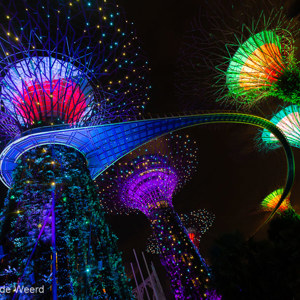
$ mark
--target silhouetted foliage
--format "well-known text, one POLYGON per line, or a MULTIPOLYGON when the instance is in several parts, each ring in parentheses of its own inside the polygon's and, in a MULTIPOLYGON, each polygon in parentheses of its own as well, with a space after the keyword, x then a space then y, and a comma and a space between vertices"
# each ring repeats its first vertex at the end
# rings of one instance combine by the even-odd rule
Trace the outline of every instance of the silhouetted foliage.
POLYGON ((231 300, 235 299, 244 300, 283 300, 281 299, 289 300, 300 299, 300 218, 292 209, 285 214, 275 217, 270 224, 267 240, 257 241, 253 239, 247 240, 241 233, 237 232, 223 235, 216 240, 211 250, 211 259, 214 276, 214 284, 217 292, 223 296, 222 300, 231 300))

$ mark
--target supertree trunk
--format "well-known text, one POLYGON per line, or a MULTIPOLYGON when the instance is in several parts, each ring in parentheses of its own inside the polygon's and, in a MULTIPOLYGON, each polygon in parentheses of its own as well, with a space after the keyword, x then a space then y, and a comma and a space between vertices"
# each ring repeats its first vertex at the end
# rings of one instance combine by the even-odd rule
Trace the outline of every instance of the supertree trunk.
MULTIPOLYGON (((121 263, 121 257, 116 246, 116 237, 110 232, 98 203, 97 193, 87 167, 85 158, 76 150, 60 145, 51 145, 30 150, 21 156, 14 174, 14 183, 5 202, 5 211, 2 215, 1 237, 7 256, 1 270, 1 274, 7 275, 7 268, 14 271, 7 276, 1 276, 2 284, 33 286, 39 287, 44 285, 44 295, 39 295, 43 300, 45 295, 52 294, 55 287, 52 281, 56 280, 58 299, 132 299, 131 292, 121 263), (53 231, 55 235, 56 253, 53 249, 53 231), (50 225, 55 214, 55 226, 50 225), (94 238, 94 247, 91 243, 94 238), (53 204, 54 210, 50 211, 53 204)), ((33 295, 28 295, 29 300, 33 295)))
POLYGON ((205 299, 209 281, 209 272, 204 261, 190 239, 186 230, 182 224, 180 218, 172 207, 165 207, 152 210, 148 216, 150 220, 153 231, 157 239, 160 250, 161 261, 169 275, 176 299, 205 299))

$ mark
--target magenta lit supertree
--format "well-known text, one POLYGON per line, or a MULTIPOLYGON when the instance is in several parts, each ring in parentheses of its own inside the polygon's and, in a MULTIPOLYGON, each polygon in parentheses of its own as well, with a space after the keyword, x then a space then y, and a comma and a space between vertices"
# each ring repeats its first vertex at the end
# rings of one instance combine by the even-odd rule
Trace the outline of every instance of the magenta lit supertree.
POLYGON ((108 211, 118 213, 128 213, 132 211, 139 211, 145 214, 150 222, 159 247, 161 260, 169 275, 173 291, 176 299, 205 299, 208 288, 210 273, 203 259, 189 237, 188 233, 174 209, 172 202, 173 195, 188 181, 196 167, 197 150, 193 141, 188 137, 173 136, 170 138, 157 140, 152 144, 131 154, 131 159, 127 158, 112 169, 104 174, 100 181, 102 187, 100 190, 101 204, 106 207, 108 211))
MULTIPOLYGON (((200 241, 203 234, 208 231, 213 224, 215 217, 215 215, 205 209, 199 209, 183 214, 179 215, 182 222, 188 233, 189 237, 198 250, 200 241)), ((153 234, 148 239, 146 251, 153 254, 160 254, 159 247, 157 240, 153 234)))

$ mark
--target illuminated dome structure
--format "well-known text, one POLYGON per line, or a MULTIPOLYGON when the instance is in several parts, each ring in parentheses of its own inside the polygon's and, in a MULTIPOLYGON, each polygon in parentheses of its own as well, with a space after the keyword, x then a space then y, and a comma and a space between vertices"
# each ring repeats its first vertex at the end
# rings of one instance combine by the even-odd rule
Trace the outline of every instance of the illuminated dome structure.
POLYGON ((92 105, 94 98, 93 90, 87 79, 86 73, 75 67, 70 62, 66 62, 52 57, 37 56, 35 57, 29 57, 19 61, 8 71, 0 83, 2 87, 1 96, 5 109, 15 115, 20 125, 32 125, 70 123, 72 124, 80 122, 84 117, 87 118, 92 114, 92 105))
POLYGON ((229 90, 229 95, 235 98, 237 101, 244 102, 250 105, 264 97, 272 95, 277 97, 285 101, 295 103, 299 103, 300 73, 294 55, 293 42, 290 37, 284 36, 282 31, 270 30, 260 32, 249 37, 250 38, 240 45, 238 49, 231 59, 226 74, 226 83, 229 90))
POLYGON ((161 261, 169 275, 172 288, 176 299, 205 299, 210 275, 207 266, 189 237, 188 233, 174 209, 172 202, 173 196, 190 178, 197 165, 197 151, 193 142, 188 136, 184 137, 177 136, 166 139, 161 138, 152 143, 146 148, 140 149, 132 153, 132 159, 127 158, 124 162, 117 165, 100 178, 100 191, 101 203, 108 211, 118 213, 126 213, 137 211, 144 213, 150 221, 160 252, 161 261))
MULTIPOLYGON (((186 229, 188 233, 189 237, 198 250, 200 241, 203 234, 208 231, 213 224, 215 218, 214 214, 209 212, 205 209, 201 209, 193 211, 188 213, 179 215, 183 225, 186 229)), ((147 247, 146 252, 154 254, 160 254, 159 247, 156 239, 154 235, 151 235, 148 239, 147 247)))
MULTIPOLYGON (((273 210, 276 206, 282 194, 283 190, 282 188, 280 189, 278 189, 269 194, 261 203, 261 207, 263 211, 267 211, 269 212, 273 210)), ((289 194, 278 208, 278 213, 284 213, 288 210, 291 210, 292 208, 291 204, 290 203, 290 194, 289 194)))
MULTIPOLYGON (((274 114, 270 121, 276 125, 277 127, 281 129, 284 134, 291 145, 298 148, 300 147, 300 108, 297 104, 283 108, 279 112, 274 114)), ((263 129, 261 137, 262 141, 266 148, 271 149, 276 148, 280 146, 276 137, 272 134, 263 129)))
POLYGON ((133 116, 140 114, 149 98, 148 94, 149 86, 145 77, 149 68, 148 63, 143 57, 131 26, 123 16, 121 9, 116 4, 99 1, 83 3, 64 3, 56 0, 51 4, 37 0, 30 3, 25 1, 11 2, 9 6, 3 5, 2 9, 5 13, 6 18, 1 22, 1 26, 6 35, 1 41, 0 63, 4 76, 0 78, 2 111, 9 113, 23 131, 29 128, 60 124, 85 125, 94 125, 106 123, 116 120, 128 120, 133 116))

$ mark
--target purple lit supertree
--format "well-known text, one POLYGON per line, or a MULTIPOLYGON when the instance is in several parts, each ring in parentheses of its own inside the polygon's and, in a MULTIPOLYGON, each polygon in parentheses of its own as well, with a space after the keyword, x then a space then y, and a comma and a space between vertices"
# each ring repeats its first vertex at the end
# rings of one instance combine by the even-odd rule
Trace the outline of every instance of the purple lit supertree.
POLYGON ((60 128, 68 129, 106 124, 116 120, 123 121, 140 114, 148 98, 148 85, 145 77, 149 68, 139 48, 131 23, 126 20, 122 11, 113 1, 77 1, 71 2, 55 1, 12 1, 1 3, 0 48, 1 87, 0 136, 3 143, 21 141, 40 132, 45 132, 43 142, 37 138, 34 146, 23 145, 19 147, 21 153, 13 163, 11 181, 5 183, 10 189, 1 212, 1 241, 6 255, 0 271, 0 282, 12 290, 14 300, 21 296, 13 290, 16 285, 38 287, 44 286, 44 297, 64 299, 74 298, 87 299, 132 299, 131 293, 116 244, 116 237, 109 229, 97 199, 97 194, 87 163, 87 158, 79 147, 73 147, 72 139, 57 133, 60 128), (62 139, 58 142, 50 138, 53 132, 62 139))
POLYGON ((189 237, 188 233, 174 209, 172 202, 173 195, 191 178, 191 174, 195 170, 197 161, 197 151, 194 143, 189 137, 173 136, 167 139, 161 138, 155 141, 148 146, 131 153, 131 159, 127 157, 123 162, 118 164, 105 173, 100 179, 100 193, 101 203, 108 211, 118 213, 141 212, 145 214, 150 222, 159 247, 161 260, 168 273, 173 291, 176 299, 205 299, 208 288, 210 274, 207 266, 189 237))
MULTIPOLYGON (((201 209, 193 211, 188 213, 179 215, 183 225, 186 229, 188 233, 189 237, 198 250, 200 241, 203 234, 208 231, 213 224, 215 218, 214 214, 209 212, 205 209, 201 209)), ((147 247, 146 251, 153 254, 160 254, 159 247, 157 240, 153 234, 148 239, 147 247)))

